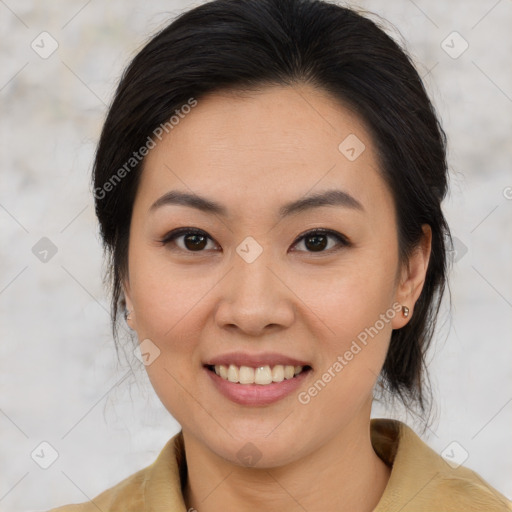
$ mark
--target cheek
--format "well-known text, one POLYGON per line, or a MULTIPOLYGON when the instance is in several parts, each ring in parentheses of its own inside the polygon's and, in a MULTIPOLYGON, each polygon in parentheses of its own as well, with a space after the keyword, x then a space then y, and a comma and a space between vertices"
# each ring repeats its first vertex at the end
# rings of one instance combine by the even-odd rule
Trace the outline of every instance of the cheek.
POLYGON ((154 249, 145 251, 135 248, 130 263, 130 285, 137 319, 136 328, 140 342, 148 339, 157 346, 158 355, 153 362, 145 367, 153 387, 165 406, 174 413, 176 409, 180 410, 180 403, 187 398, 182 395, 182 386, 190 388, 187 382, 194 378, 193 372, 202 366, 196 349, 201 338, 202 322, 197 319, 203 313, 208 291, 216 283, 213 279, 193 271, 192 266, 188 268, 173 266, 161 256, 156 257, 154 249))
MULTIPOLYGON (((382 258, 376 259, 358 255, 351 260, 347 261, 334 272, 319 279, 310 276, 297 278, 297 286, 294 290, 303 301, 316 315, 318 319, 323 321, 323 330, 328 338, 346 341, 355 338, 364 329, 374 325, 381 315, 388 312, 388 316, 394 316, 392 305, 395 291, 394 280, 394 263, 390 257, 389 263, 382 258)), ((390 325, 386 322, 387 328, 390 333, 390 325)))
POLYGON ((318 375, 321 381, 317 387, 322 387, 322 383, 329 382, 329 391, 323 395, 322 401, 327 403, 331 400, 337 402, 343 398, 346 404, 357 401, 371 390, 384 362, 388 348, 392 329, 392 320, 398 313, 397 306, 393 307, 394 289, 394 261, 392 256, 377 258, 367 253, 367 257, 360 256, 347 263, 346 267, 340 269, 322 286, 316 289, 305 279, 300 290, 305 303, 316 313, 313 330, 324 335, 318 337, 320 364, 318 375))
POLYGON ((148 254, 143 263, 133 271, 133 291, 136 298, 135 306, 137 313, 137 333, 140 340, 149 338, 158 347, 159 355, 151 364, 145 367, 153 388, 167 410, 182 424, 187 424, 194 413, 190 397, 187 390, 193 390, 197 372, 201 367, 198 349, 201 331, 205 327, 199 319, 199 315, 204 315, 207 293, 213 284, 207 277, 192 274, 186 270, 179 271, 160 261, 148 254))
POLYGON ((397 312, 381 292, 380 297, 367 295, 356 286, 351 290, 347 285, 346 291, 351 293, 340 293, 324 299, 325 306, 322 310, 322 318, 330 329, 322 328, 326 335, 318 340, 319 365, 315 370, 315 378, 299 397, 301 404, 311 404, 321 416, 331 418, 334 423, 338 423, 356 415, 358 410, 372 397, 372 392, 386 356, 392 330, 392 320, 397 312))
POLYGON ((137 330, 140 335, 161 340, 173 340, 186 326, 189 331, 195 324, 189 320, 194 315, 195 310, 214 283, 213 277, 206 272, 199 272, 191 265, 176 265, 169 262, 164 256, 153 250, 135 252, 130 269, 130 279, 134 305, 137 312, 137 330))

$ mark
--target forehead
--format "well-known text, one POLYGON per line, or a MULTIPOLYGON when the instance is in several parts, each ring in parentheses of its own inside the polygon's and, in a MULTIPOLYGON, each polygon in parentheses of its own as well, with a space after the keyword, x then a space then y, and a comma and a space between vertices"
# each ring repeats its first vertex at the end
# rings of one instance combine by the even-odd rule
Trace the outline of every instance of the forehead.
POLYGON ((361 119, 353 112, 324 92, 309 86, 274 86, 250 93, 228 92, 212 94, 198 100, 197 105, 176 124, 146 157, 138 194, 146 209, 150 207, 149 201, 154 200, 170 189, 174 189, 219 198, 219 202, 230 205, 231 210, 243 211, 257 210, 317 191, 338 188, 357 198, 362 204, 389 201, 390 197, 380 173, 373 142, 361 119))

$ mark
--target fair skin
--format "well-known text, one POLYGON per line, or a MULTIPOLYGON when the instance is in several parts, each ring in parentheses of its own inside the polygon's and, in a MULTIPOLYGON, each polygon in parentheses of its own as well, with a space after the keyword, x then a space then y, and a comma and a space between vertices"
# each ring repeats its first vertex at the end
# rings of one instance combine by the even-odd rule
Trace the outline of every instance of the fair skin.
POLYGON ((131 219, 128 272, 123 287, 130 315, 129 324, 140 340, 151 339, 161 354, 146 367, 152 385, 164 405, 182 427, 188 467, 184 497, 186 505, 202 512, 225 510, 270 510, 372 511, 388 483, 390 469, 372 449, 369 426, 374 385, 384 362, 392 330, 402 328, 414 314, 414 305, 422 290, 430 252, 430 230, 424 226, 424 237, 406 265, 399 265, 394 201, 382 177, 372 140, 360 118, 322 91, 305 85, 289 87, 268 87, 248 95, 216 93, 199 100, 197 105, 146 157, 131 219), (238 404, 218 391, 205 364, 214 357, 236 351, 256 355, 269 351, 307 362, 311 369, 303 374, 297 390, 268 405, 238 404), (298 400, 350 347, 364 329, 374 325, 387 311, 390 319, 320 392, 306 404, 298 400), (279 209, 288 202, 331 189, 341 190, 360 203, 315 207, 279 219, 279 209), (185 205, 169 204, 150 210, 152 204, 171 189, 203 196, 226 207, 227 215, 208 213, 185 205), (348 238, 348 246, 328 235, 324 249, 316 251, 310 237, 297 242, 298 236, 324 227, 348 238), (202 245, 184 235, 165 245, 160 242, 171 230, 182 227, 200 229, 208 237, 202 245), (365 150, 352 162, 337 147, 351 133, 365 143, 365 150), (256 240, 263 252, 250 263, 239 255, 236 248, 249 236, 256 240), (258 455, 256 463, 244 460, 239 453, 242 448, 258 455), (397 302, 411 309, 407 318, 392 308, 397 302))

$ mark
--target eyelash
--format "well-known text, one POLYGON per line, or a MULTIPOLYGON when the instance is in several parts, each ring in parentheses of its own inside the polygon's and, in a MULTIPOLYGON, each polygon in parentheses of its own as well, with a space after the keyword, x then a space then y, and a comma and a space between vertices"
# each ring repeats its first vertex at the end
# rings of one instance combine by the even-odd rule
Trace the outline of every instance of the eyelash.
MULTIPOLYGON (((301 235, 294 241, 293 246, 297 245, 301 241, 310 237, 318 235, 324 235, 336 239, 338 243, 341 247, 318 251, 298 251, 301 252, 306 252, 312 254, 320 254, 325 253, 330 254, 333 250, 339 250, 343 247, 347 247, 351 246, 350 241, 343 235, 335 231, 324 229, 316 229, 307 232, 301 235)), ((188 234, 203 236, 210 240, 215 241, 205 232, 195 228, 178 228, 166 234, 164 238, 159 241, 164 247, 177 239, 188 234)), ((198 253, 205 252, 205 249, 197 251, 192 251, 185 249, 178 248, 178 250, 182 250, 189 253, 198 253)))

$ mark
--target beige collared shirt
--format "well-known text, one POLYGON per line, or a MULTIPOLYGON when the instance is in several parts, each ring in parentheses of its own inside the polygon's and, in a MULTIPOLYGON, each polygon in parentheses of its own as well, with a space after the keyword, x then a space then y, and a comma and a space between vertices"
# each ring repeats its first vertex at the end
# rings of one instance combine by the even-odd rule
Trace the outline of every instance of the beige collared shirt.
MULTIPOLYGON (((374 512, 512 512, 512 502, 487 483, 475 472, 463 466, 453 468, 437 453, 432 449, 409 427, 400 421, 374 417, 370 423, 371 442, 375 451, 392 469, 390 479, 374 512)), ((186 477, 186 465, 182 435, 180 431, 167 442, 154 463, 131 475, 86 503, 65 506, 53 509, 50 512, 187 512, 182 493, 182 483, 186 477)))

